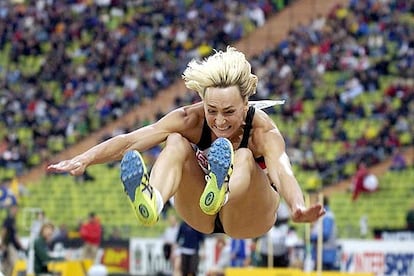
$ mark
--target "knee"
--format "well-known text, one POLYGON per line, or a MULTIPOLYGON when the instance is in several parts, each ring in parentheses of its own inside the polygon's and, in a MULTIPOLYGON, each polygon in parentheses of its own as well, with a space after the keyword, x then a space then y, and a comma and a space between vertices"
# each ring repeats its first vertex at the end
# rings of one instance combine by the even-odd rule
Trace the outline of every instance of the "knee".
POLYGON ((249 166, 250 169, 253 169, 253 167, 255 164, 255 160, 253 154, 250 149, 246 148, 239 148, 235 153, 234 158, 234 162, 237 167, 239 164, 243 164, 249 166))
POLYGON ((171 133, 173 134, 169 134, 166 140, 165 148, 167 148, 170 150, 176 151, 177 152, 184 153, 192 148, 189 141, 179 133, 171 133))

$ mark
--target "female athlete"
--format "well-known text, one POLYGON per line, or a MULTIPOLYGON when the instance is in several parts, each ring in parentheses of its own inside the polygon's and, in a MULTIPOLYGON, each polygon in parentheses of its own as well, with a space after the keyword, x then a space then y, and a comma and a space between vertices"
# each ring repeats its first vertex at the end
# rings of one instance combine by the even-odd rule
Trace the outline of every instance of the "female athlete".
POLYGON ((119 135, 97 145, 75 157, 49 166, 48 171, 69 172, 73 175, 81 175, 88 166, 122 159, 120 169, 121 178, 125 191, 139 221, 146 226, 156 224, 165 202, 174 196, 174 206, 179 214, 190 226, 203 233, 223 232, 234 238, 249 238, 261 236, 275 223, 277 210, 281 195, 290 208, 293 222, 313 222, 326 212, 320 204, 305 206, 302 192, 293 173, 285 148, 284 139, 273 121, 265 112, 249 105, 249 97, 255 93, 258 79, 251 71, 251 66, 243 54, 230 46, 225 51, 220 51, 201 61, 191 60, 182 76, 188 89, 197 91, 203 101, 175 109, 156 122, 126 134, 119 135), (164 142, 164 147, 154 164, 150 176, 140 153, 164 142))

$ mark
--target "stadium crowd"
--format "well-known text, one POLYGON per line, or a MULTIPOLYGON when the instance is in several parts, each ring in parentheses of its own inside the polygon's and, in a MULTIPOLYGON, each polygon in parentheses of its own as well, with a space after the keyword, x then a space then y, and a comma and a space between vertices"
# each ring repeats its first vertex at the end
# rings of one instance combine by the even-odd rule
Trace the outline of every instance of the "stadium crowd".
POLYGON ((27 1, 15 4, 12 0, 0 3, 0 48, 3 58, 0 68, 0 117, 2 131, 0 137, 0 166, 14 169, 18 174, 46 159, 49 155, 60 151, 112 120, 121 116, 145 98, 153 98, 159 90, 171 84, 182 72, 183 67, 192 57, 208 55, 214 47, 218 49, 239 39, 259 26, 263 25, 267 17, 276 12, 291 1, 172 1, 27 1))
POLYGON ((367 1, 350 1, 349 7, 336 7, 327 18, 317 17, 310 24, 301 26, 291 31, 286 39, 280 43, 278 47, 258 57, 255 69, 261 81, 258 91, 262 98, 282 97, 289 100, 278 113, 281 117, 280 121, 287 121, 299 126, 293 135, 285 135, 293 161, 299 163, 302 169, 318 171, 324 184, 330 184, 350 176, 355 169, 347 171, 347 164, 355 164, 364 163, 370 166, 382 161, 403 146, 412 145, 414 109, 413 59, 414 55, 413 21, 404 20, 404 14, 413 14, 414 1, 367 1), (311 141, 341 142, 341 152, 331 161, 325 160, 325 156, 315 153, 311 141), (368 122, 361 136, 350 138, 353 130, 343 127, 347 123, 355 120, 368 122), (314 104, 313 113, 302 121, 298 119, 304 111, 305 102, 310 100, 314 104), (340 72, 336 78, 333 86, 323 83, 325 72, 340 72), (374 100, 364 104, 357 98, 367 93, 374 100), (323 137, 323 127, 331 129, 333 133, 328 137, 323 137), (387 83, 381 87, 381 80, 387 78, 395 80, 387 83), (376 101, 378 93, 380 100, 376 101))
MULTIPOLYGON (((97 1, 92 3, 87 1, 29 1, 28 5, 1 4, 0 20, 12 24, 1 24, 0 48, 10 52, 10 66, 1 68, 1 116, 3 128, 0 151, 0 166, 15 169, 20 172, 70 145, 106 123, 121 116, 144 98, 151 98, 161 89, 172 83, 182 72, 182 67, 190 58, 207 56, 214 48, 221 49, 264 23, 267 17, 279 9, 272 1, 244 1, 214 2, 192 1, 187 5, 180 1, 156 2, 150 4, 145 1, 136 6, 132 1, 97 1)), ((412 136, 413 130, 413 64, 414 51, 413 24, 405 14, 413 13, 413 1, 351 1, 348 7, 335 7, 328 17, 316 16, 311 23, 291 30, 287 38, 252 61, 254 72, 260 77, 257 99, 283 98, 289 101, 280 109, 270 111, 281 115, 281 120, 300 125, 294 134, 285 136, 292 160, 306 170, 316 170, 325 184, 348 177, 354 170, 347 170, 347 164, 363 162, 369 166, 383 160, 399 147, 413 142, 402 138, 412 136), (315 153, 312 142, 321 140, 340 141, 342 145, 341 153, 332 161, 315 153), (351 140, 349 130, 343 126, 351 120, 364 120, 368 122, 364 134, 351 140), (380 101, 365 105, 357 100, 361 94, 382 93, 380 101), (333 86, 323 85, 323 75, 330 71, 340 72, 333 86), (314 101, 313 112, 303 120, 297 119, 305 112, 304 107, 307 101, 314 101), (332 130, 331 138, 322 137, 322 121, 332 130), (381 80, 385 77, 395 78, 387 87, 381 87, 381 80)), ((181 104, 189 99, 177 99, 177 104, 181 104)))
MULTIPOLYGON (((284 1, 282 6, 275 5, 276 1, 189 1, 188 5, 181 1, 143 1, 135 6, 135 1, 46 1, 29 1, 25 4, 0 3, 0 51, 8 55, 8 64, 0 62, 0 168, 9 168, 21 173, 69 145, 75 143, 106 123, 120 117, 145 98, 153 98, 159 90, 168 86, 182 73, 183 67, 190 58, 207 56, 214 48, 221 49, 263 24, 266 19, 290 1, 284 1)), ((305 170, 317 171, 324 185, 349 177, 354 171, 347 171, 347 164, 355 165, 362 163, 371 166, 399 152, 403 146, 412 145, 414 130, 414 41, 414 0, 373 1, 369 0, 350 0, 348 7, 335 7, 327 17, 317 16, 310 23, 291 30, 288 36, 273 48, 252 59, 253 70, 260 80, 256 99, 284 98, 287 104, 267 111, 274 112, 282 121, 298 127, 292 132, 284 133, 291 161, 305 170), (333 161, 315 152, 312 141, 341 142, 341 150, 333 161), (367 121, 363 134, 355 137, 345 125, 357 121, 367 121), (327 83, 323 75, 328 72, 338 72, 332 86, 327 83), (307 115, 305 105, 312 102, 312 113, 307 115), (361 103, 358 99, 364 95, 373 101, 361 103), (323 136, 324 128, 330 128, 332 136, 323 136)), ((177 99, 176 105, 197 100, 189 94, 188 98, 177 99)))
POLYGON ((284 132, 291 160, 304 170, 317 171, 322 184, 331 184, 351 176, 361 163, 371 166, 384 160, 405 146, 412 145, 414 109, 413 54, 414 54, 413 21, 403 19, 413 12, 414 1, 396 1, 382 2, 365 0, 367 1, 350 1, 348 8, 339 6, 332 10, 328 17, 316 16, 309 24, 300 26, 290 31, 286 39, 280 42, 276 48, 266 51, 252 61, 253 71, 260 77, 256 99, 283 98, 288 102, 280 108, 267 110, 281 116, 277 120, 297 126, 293 134, 284 132), (315 151, 314 141, 325 143, 340 142, 340 150, 333 160, 327 160, 327 156, 315 151), (335 77, 333 86, 324 82, 324 73, 339 72, 335 77), (352 126, 356 120, 364 123, 362 132, 356 135, 351 132, 358 132, 352 126), (305 106, 308 102, 314 105, 311 113, 305 113, 305 106), (326 128, 331 129, 329 137, 322 135, 326 128), (361 96, 367 98, 368 102, 360 101, 361 96))

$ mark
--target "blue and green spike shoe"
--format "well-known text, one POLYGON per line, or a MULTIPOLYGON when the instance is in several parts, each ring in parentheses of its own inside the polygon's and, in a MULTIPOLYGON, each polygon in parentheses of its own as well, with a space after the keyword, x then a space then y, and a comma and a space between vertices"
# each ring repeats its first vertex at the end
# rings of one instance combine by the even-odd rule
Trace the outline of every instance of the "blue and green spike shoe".
POLYGON ((207 182, 204 190, 200 198, 200 207, 205 214, 214 215, 218 213, 224 203, 228 189, 228 182, 233 170, 233 148, 231 142, 225 138, 217 138, 211 146, 207 157, 209 165, 209 174, 205 176, 207 182))
POLYGON ((138 151, 134 150, 126 153, 122 159, 121 164, 121 180, 124 186, 125 191, 128 196, 131 205, 135 212, 137 218, 141 224, 148 226, 154 225, 158 221, 159 217, 157 211, 155 195, 152 188, 149 184, 149 176, 143 159, 141 155, 138 151))

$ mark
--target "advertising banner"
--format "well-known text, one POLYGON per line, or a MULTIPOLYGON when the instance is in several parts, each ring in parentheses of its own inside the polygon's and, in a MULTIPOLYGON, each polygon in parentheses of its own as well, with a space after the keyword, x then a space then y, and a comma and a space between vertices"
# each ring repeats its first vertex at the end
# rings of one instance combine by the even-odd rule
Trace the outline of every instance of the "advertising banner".
POLYGON ((151 238, 132 238, 130 241, 130 247, 129 251, 130 261, 129 265, 130 271, 129 273, 135 275, 153 275, 159 273, 164 273, 172 271, 170 263, 164 258, 162 247, 163 247, 163 242, 161 239, 151 238))
POLYGON ((126 273, 129 272, 129 249, 126 247, 118 247, 112 246, 114 247, 107 247, 103 248, 102 256, 101 259, 101 263, 107 267, 109 272, 113 273, 118 272, 122 272, 126 273))
POLYGON ((376 275, 414 275, 414 241, 398 241, 370 240, 342 240, 341 242, 342 248, 341 271, 346 272, 370 272, 376 275))
MULTIPOLYGON (((155 275, 158 273, 171 274, 172 270, 171 263, 165 259, 163 252, 163 242, 161 239, 153 238, 133 238, 130 240, 129 255, 129 273, 133 275, 155 275)), ((199 251, 200 259, 198 273, 203 276, 207 268, 212 266, 216 258, 214 249, 216 242, 216 238, 212 237, 207 237, 199 251)))

